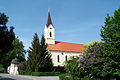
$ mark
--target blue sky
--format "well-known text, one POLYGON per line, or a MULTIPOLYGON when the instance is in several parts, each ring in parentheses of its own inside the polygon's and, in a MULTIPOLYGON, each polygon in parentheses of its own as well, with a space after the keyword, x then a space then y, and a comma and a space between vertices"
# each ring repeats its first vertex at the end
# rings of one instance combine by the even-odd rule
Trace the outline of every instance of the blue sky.
POLYGON ((33 38, 34 33, 37 33, 40 38, 43 33, 43 30, 45 25, 47 21, 47 18, 48 8, 50 8, 52 19, 56 32, 56 41, 61 41, 75 43, 85 44, 93 40, 100 40, 101 39, 100 34, 101 25, 104 25, 105 18, 108 13, 112 16, 115 10, 119 8, 120 8, 120 0, 0 0, 0 12, 2 12, 6 13, 9 17, 9 21, 7 25, 10 26, 14 26, 15 28, 14 33, 15 31, 16 36, 18 36, 21 41, 23 41, 26 50, 30 46, 33 38))

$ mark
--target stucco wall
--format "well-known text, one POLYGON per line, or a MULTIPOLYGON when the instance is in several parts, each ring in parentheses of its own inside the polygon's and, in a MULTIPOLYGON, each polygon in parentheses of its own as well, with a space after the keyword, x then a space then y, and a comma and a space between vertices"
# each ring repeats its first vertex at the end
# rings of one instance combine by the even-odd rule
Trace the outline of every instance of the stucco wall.
POLYGON ((15 64, 11 64, 8 68, 8 73, 11 74, 15 74, 15 75, 19 74, 18 71, 18 66, 15 64))
POLYGON ((51 44, 55 44, 55 32, 54 28, 50 23, 49 27, 45 26, 44 30, 44 34, 46 41, 46 43, 51 44), (50 31, 51 33, 51 38, 50 35, 50 31))
POLYGON ((82 53, 68 52, 54 51, 48 51, 50 52, 52 56, 51 56, 53 63, 54 66, 64 66, 66 60, 66 56, 67 56, 67 60, 71 59, 69 58, 73 56, 77 56, 84 55, 82 53), (59 56, 59 63, 58 60, 58 54, 59 56))

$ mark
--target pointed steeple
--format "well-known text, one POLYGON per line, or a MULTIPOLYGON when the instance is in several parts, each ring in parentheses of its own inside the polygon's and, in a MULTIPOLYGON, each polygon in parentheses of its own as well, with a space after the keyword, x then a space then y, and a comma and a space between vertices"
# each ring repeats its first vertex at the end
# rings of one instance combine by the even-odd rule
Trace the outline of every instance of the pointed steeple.
POLYGON ((48 11, 48 17, 46 26, 48 27, 50 24, 53 25, 52 22, 50 14, 50 11, 48 11))

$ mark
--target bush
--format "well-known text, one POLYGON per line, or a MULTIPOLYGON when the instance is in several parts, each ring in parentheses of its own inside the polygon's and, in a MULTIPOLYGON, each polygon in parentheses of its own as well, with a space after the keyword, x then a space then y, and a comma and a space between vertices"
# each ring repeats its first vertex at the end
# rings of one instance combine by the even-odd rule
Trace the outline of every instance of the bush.
POLYGON ((88 77, 83 77, 85 78, 81 78, 81 80, 102 80, 104 79, 96 78, 92 79, 88 77))
POLYGON ((0 73, 3 73, 5 71, 5 67, 4 69, 2 64, 0 64, 0 73))
MULTIPOLYGON (((120 77, 120 68, 119 64, 110 58, 105 56, 101 54, 100 55, 102 48, 102 47, 101 43, 95 43, 91 45, 89 45, 86 49, 86 54, 82 56, 79 58, 74 58, 74 56, 71 60, 67 61, 66 66, 65 64, 65 69, 68 74, 70 74, 73 79, 74 80, 92 80, 90 79, 95 80, 100 80, 100 79, 104 80, 109 79, 109 80, 114 79, 119 79, 120 77)), ((66 79, 65 77, 63 76, 64 77, 63 79, 64 80, 64 79, 65 78, 66 79)))
POLYGON ((31 75, 34 76, 56 76, 60 75, 60 72, 32 72, 31 75))
MULTIPOLYGON (((80 76, 78 75, 80 75, 80 71, 78 65, 78 59, 80 58, 76 57, 71 57, 71 59, 70 60, 66 62, 65 69, 68 74, 67 77, 63 76, 64 78, 61 79, 66 80, 68 79, 69 80, 80 80, 80 76), (69 74, 70 77, 68 77, 69 74)), ((62 74, 65 75, 67 74, 62 74)))
POLYGON ((53 72, 57 72, 64 73, 65 71, 64 72, 64 67, 58 66, 57 67, 53 67, 53 72))
POLYGON ((67 74, 63 74, 59 75, 60 80, 73 80, 73 79, 71 75, 66 73, 67 74))

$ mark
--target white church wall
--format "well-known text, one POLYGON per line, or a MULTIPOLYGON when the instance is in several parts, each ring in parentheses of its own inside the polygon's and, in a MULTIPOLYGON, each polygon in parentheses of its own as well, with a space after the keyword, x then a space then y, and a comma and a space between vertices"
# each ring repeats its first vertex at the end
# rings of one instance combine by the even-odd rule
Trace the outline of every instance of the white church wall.
POLYGON ((53 65, 56 66, 64 66, 66 59, 67 58, 68 61, 70 58, 71 57, 75 56, 73 57, 83 55, 82 53, 73 52, 69 52, 55 51, 50 51, 52 60, 53 61, 53 65), (59 62, 58 59, 58 55, 59 57, 59 62), (66 57, 66 56, 67 56, 68 57, 66 57))

